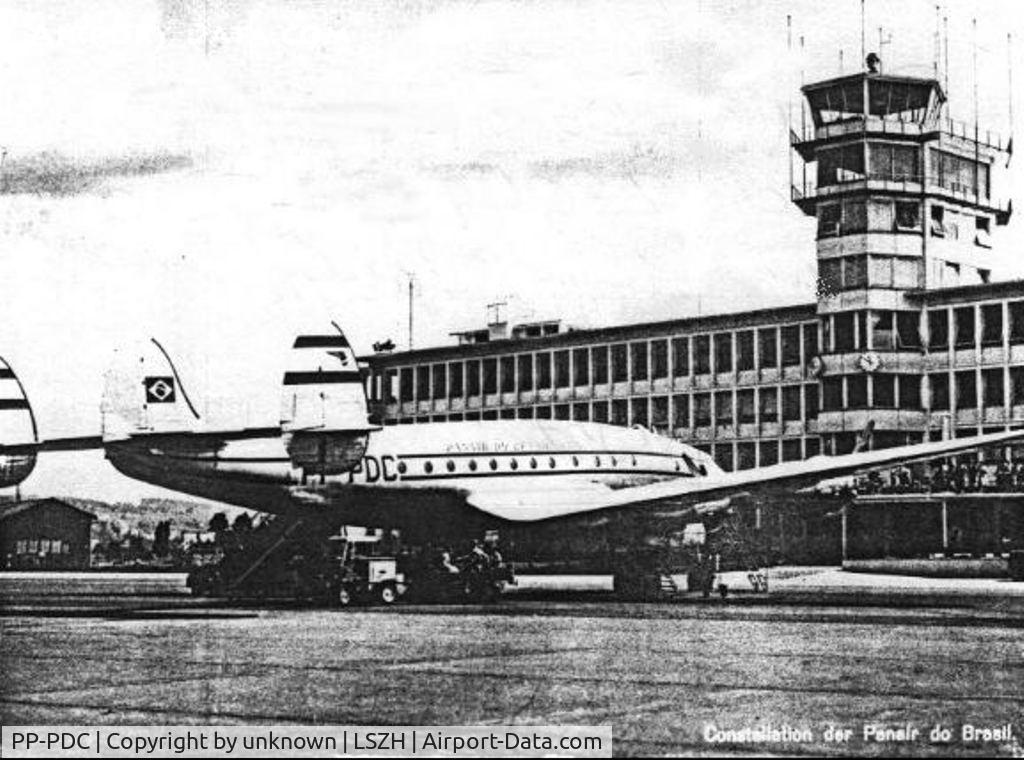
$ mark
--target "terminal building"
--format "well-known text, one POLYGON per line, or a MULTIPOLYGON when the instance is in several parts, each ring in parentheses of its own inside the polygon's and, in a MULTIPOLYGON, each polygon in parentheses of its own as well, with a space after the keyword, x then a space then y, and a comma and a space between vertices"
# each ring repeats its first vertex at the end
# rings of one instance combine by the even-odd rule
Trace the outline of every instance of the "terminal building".
POLYGON ((486 419, 563 419, 649 427, 708 452, 726 470, 753 468, 817 455, 849 453, 870 421, 874 448, 997 431, 1024 424, 1024 281, 993 282, 990 259, 996 230, 1009 222, 1013 205, 1000 195, 999 175, 1012 155, 1012 141, 975 125, 950 119, 945 94, 938 80, 883 74, 871 55, 865 71, 803 86, 805 125, 789 136, 796 164, 790 197, 800 212, 816 218, 817 291, 806 302, 786 307, 572 331, 556 321, 517 325, 496 321, 486 329, 458 334, 457 345, 369 356, 368 396, 382 425, 486 419))

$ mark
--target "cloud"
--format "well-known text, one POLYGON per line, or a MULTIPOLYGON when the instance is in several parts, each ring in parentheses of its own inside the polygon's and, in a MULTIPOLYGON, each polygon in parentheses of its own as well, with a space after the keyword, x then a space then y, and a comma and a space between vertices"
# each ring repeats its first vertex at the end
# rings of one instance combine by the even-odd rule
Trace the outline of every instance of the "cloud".
POLYGON ((652 146, 634 145, 630 151, 603 152, 592 156, 584 156, 549 159, 533 162, 529 166, 530 172, 533 176, 551 181, 577 176, 600 178, 634 179, 638 177, 668 178, 676 175, 684 163, 679 157, 652 146))
POLYGON ((95 190, 107 179, 119 177, 136 177, 181 170, 192 166, 193 162, 190 156, 165 152, 128 154, 124 156, 83 159, 49 151, 27 156, 9 158, 5 149, 0 164, 0 195, 33 194, 55 196, 77 195, 95 190))
POLYGON ((467 162, 436 164, 430 167, 430 172, 443 179, 451 181, 458 181, 491 174, 495 172, 501 171, 499 167, 491 163, 480 161, 469 161, 467 162))

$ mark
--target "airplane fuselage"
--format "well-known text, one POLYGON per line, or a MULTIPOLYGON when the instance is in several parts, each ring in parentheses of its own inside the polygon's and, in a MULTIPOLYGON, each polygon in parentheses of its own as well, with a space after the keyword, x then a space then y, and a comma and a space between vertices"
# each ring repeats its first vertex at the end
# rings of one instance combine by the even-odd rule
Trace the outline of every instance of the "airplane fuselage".
POLYGON ((528 499, 533 492, 566 491, 566 499, 586 499, 587 489, 618 489, 667 479, 704 477, 719 472, 707 455, 679 442, 643 430, 588 423, 552 421, 485 421, 386 427, 371 433, 365 452, 352 471, 329 476, 294 465, 282 436, 224 441, 207 438, 170 437, 164 441, 126 441, 107 444, 107 456, 117 469, 130 477, 205 498, 274 513, 313 509, 356 525, 410 529, 423 535, 477 529, 490 522, 465 505, 465 494, 498 491, 528 499))

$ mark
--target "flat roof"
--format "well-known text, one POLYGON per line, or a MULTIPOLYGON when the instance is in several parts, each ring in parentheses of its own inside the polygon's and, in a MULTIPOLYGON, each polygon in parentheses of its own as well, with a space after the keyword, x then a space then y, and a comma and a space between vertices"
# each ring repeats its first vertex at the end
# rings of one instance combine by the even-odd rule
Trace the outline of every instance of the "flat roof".
MULTIPOLYGON (((616 342, 655 337, 669 337, 675 334, 690 335, 721 330, 784 324, 815 319, 818 315, 816 302, 778 307, 662 320, 586 329, 571 330, 554 335, 519 339, 508 338, 478 344, 437 346, 409 351, 363 355, 360 360, 376 365, 418 363, 455 357, 471 357, 553 349, 597 342, 616 342)), ((925 290, 908 291, 907 298, 919 300, 926 306, 972 302, 991 298, 1024 297, 1024 279, 925 290)))
POLYGON ((807 303, 796 305, 638 323, 606 327, 572 330, 554 335, 519 339, 502 339, 479 344, 438 346, 401 352, 361 355, 360 360, 375 364, 416 363, 455 356, 468 357, 548 349, 597 342, 611 342, 653 337, 651 333, 666 337, 678 333, 691 334, 729 329, 784 324, 817 318, 817 303, 807 303))
POLYGON ((941 100, 946 101, 946 96, 938 79, 906 76, 861 71, 856 73, 805 84, 801 87, 801 91, 805 93, 847 84, 867 79, 883 83, 897 83, 934 88, 938 93, 941 100))

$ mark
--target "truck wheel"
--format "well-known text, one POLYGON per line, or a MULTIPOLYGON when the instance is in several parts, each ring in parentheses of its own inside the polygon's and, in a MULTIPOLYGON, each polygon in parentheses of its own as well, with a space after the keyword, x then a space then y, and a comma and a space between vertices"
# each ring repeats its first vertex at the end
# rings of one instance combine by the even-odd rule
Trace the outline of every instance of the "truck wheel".
POLYGON ((384 584, 379 591, 379 599, 383 604, 388 605, 394 604, 397 599, 397 592, 394 586, 390 584, 384 584))
POLYGON ((352 596, 350 592, 347 588, 342 587, 338 592, 337 599, 339 605, 343 607, 347 607, 351 605, 352 601, 352 596))

